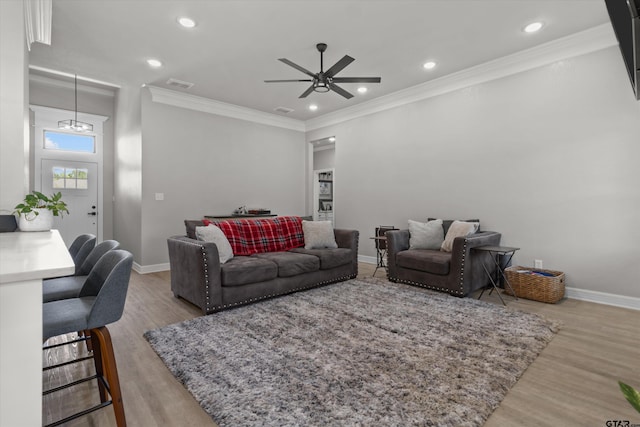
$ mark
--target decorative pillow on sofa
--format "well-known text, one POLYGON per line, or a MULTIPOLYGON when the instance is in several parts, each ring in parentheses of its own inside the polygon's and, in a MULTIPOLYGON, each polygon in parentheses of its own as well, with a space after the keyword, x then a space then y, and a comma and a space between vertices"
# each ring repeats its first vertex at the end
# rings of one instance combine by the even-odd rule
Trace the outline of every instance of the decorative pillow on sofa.
POLYGON ((220 228, 212 224, 205 226, 199 226, 195 227, 196 239, 208 242, 212 242, 216 244, 218 250, 220 262, 222 264, 233 258, 233 252, 230 243, 220 228))
POLYGON ((456 237, 464 237, 475 233, 479 228, 479 222, 467 222, 455 220, 451 225, 448 230, 443 243, 442 242, 441 251, 447 252, 451 252, 453 246, 453 242, 456 237))
POLYGON ((426 223, 410 220, 408 220, 409 232, 410 236, 409 241, 410 249, 426 249, 439 250, 444 240, 443 220, 437 218, 426 223))
POLYGON ((304 234, 305 249, 337 248, 338 247, 336 242, 333 227, 331 221, 309 221, 303 220, 302 223, 303 234, 304 234))

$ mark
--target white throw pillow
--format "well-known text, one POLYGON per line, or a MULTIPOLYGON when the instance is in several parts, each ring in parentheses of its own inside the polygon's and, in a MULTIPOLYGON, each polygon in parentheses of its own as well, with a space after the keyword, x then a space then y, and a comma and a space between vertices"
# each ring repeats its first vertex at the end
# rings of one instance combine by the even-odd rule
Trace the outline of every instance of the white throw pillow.
POLYGON ((227 238, 219 227, 213 224, 209 224, 208 226, 197 226, 195 229, 195 234, 197 239, 202 241, 215 243, 218 250, 220 262, 222 264, 233 258, 233 253, 232 248, 227 238))
POLYGON ((410 238, 409 239, 410 249, 426 249, 439 250, 444 240, 443 219, 430 220, 426 223, 410 220, 408 222, 410 238))
POLYGON ((337 248, 338 247, 336 242, 333 227, 331 221, 309 221, 303 220, 302 223, 303 234, 304 234, 305 249, 337 248))
POLYGON ((473 234, 478 230, 479 226, 479 222, 468 222, 460 221, 456 220, 451 224, 443 242, 441 247, 441 251, 447 252, 451 252, 453 246, 453 242, 456 237, 464 237, 473 234))

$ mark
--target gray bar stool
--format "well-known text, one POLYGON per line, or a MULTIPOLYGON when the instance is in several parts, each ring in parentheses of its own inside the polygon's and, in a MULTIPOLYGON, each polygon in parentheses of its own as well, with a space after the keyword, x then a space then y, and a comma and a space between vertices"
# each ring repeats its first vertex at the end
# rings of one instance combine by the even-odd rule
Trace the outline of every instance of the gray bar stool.
MULTIPOLYGON (((106 326, 120 319, 123 313, 133 260, 132 254, 123 250, 112 250, 102 256, 87 278, 77 298, 73 298, 50 302, 43 304, 43 341, 56 336, 84 330, 90 330, 90 338, 92 342, 94 363, 96 375, 45 391, 46 395, 95 379, 97 380, 101 404, 93 407, 50 424, 47 427, 60 425, 112 404, 114 409, 117 427, 126 427, 126 422, 115 357, 109 332, 106 326)), ((88 359, 88 357, 44 368, 47 370, 88 359)), ((58 345, 69 344, 77 340, 58 345)))
POLYGON ((53 301, 77 297, 91 271, 102 257, 108 252, 119 248, 119 242, 112 240, 106 240, 94 247, 88 255, 74 276, 61 277, 43 280, 43 302, 45 303, 53 301))
POLYGON ((69 249, 71 255, 75 265, 76 269, 74 275, 78 274, 79 270, 86 259, 96 245, 96 237, 92 235, 86 234, 87 235, 82 235, 75 239, 69 249), (81 240, 77 243, 75 242, 81 240))

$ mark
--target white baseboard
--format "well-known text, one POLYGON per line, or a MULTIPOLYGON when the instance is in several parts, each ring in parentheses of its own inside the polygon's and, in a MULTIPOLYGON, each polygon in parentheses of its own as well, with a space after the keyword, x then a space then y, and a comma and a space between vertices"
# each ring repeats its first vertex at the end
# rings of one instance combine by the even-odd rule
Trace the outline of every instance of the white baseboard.
POLYGON ((620 295, 602 292, 569 287, 565 287, 565 291, 568 298, 585 301, 608 305, 637 310, 640 310, 640 298, 620 295))
POLYGON ((170 270, 170 263, 165 263, 152 265, 148 265, 142 266, 134 261, 132 269, 136 272, 140 274, 145 274, 157 272, 170 270))
POLYGON ((377 264, 377 260, 376 257, 362 255, 358 255, 358 262, 361 262, 375 265, 377 264))
MULTIPOLYGON (((586 290, 570 287, 565 288, 566 297, 573 299, 591 302, 636 310, 640 310, 640 298, 620 295, 596 291, 586 290)), ((358 255, 358 261, 375 265, 377 262, 376 258, 371 256, 358 255)))

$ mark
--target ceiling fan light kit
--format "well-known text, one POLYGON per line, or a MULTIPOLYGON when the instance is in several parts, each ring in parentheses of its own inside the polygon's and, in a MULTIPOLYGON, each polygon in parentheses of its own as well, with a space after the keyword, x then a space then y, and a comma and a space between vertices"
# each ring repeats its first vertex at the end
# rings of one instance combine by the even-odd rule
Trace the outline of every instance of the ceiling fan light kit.
POLYGON ((323 62, 323 55, 327 48, 327 44, 323 43, 319 43, 315 46, 320 53, 320 72, 314 73, 300 66, 285 58, 279 58, 280 61, 306 74, 310 79, 267 80, 265 80, 266 83, 283 82, 311 82, 311 86, 300 95, 299 98, 305 98, 312 92, 316 92, 323 93, 331 91, 335 92, 347 99, 353 98, 353 95, 335 83, 381 83, 381 77, 336 77, 334 76, 356 59, 346 55, 326 71, 324 71, 323 62))

